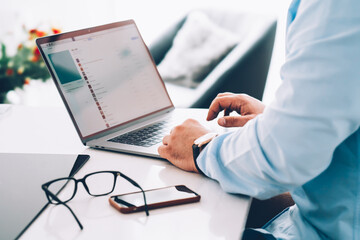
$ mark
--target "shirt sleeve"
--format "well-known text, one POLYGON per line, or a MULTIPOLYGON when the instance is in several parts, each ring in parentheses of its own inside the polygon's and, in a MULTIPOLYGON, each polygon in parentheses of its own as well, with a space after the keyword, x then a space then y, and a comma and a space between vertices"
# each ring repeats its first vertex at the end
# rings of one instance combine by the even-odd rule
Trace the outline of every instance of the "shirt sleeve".
POLYGON ((310 1, 300 2, 297 14, 287 31, 286 60, 281 70, 281 75, 283 82, 276 94, 275 100, 265 109, 264 113, 249 122, 243 127, 234 132, 224 134, 216 138, 202 151, 197 160, 199 168, 208 176, 217 180, 226 191, 233 193, 241 193, 261 199, 265 199, 293 189, 304 184, 321 173, 330 165, 333 153, 337 146, 359 128, 360 118, 360 5, 359 1, 348 0, 310 1))

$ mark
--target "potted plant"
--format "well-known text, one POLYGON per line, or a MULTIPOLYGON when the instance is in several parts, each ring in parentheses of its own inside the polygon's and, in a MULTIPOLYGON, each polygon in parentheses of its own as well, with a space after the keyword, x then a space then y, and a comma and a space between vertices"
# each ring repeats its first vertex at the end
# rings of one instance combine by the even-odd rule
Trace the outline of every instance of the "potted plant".
MULTIPOLYGON (((23 88, 23 86, 30 83, 30 80, 40 80, 45 81, 50 78, 48 71, 40 55, 40 53, 35 43, 35 39, 44 36, 48 34, 46 32, 35 29, 32 29, 28 31, 28 39, 20 43, 17 48, 16 54, 13 56, 8 56, 6 52, 6 46, 3 42, 1 45, 0 66, 0 103, 4 103, 6 100, 6 96, 8 92, 17 88, 23 88)), ((60 33, 59 29, 52 28, 51 31, 54 34, 60 33)))

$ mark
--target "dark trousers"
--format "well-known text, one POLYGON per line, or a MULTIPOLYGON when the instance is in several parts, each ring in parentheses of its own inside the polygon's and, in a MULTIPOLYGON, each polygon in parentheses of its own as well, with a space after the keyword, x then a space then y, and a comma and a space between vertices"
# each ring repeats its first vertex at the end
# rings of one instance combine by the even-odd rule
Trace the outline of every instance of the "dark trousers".
POLYGON ((265 235, 251 229, 252 228, 261 228, 269 221, 285 209, 295 204, 291 197, 290 193, 285 193, 280 195, 279 195, 267 200, 263 200, 253 199, 252 203, 250 207, 248 218, 246 224, 246 228, 243 234, 243 240, 274 240, 275 238, 271 235, 265 235))

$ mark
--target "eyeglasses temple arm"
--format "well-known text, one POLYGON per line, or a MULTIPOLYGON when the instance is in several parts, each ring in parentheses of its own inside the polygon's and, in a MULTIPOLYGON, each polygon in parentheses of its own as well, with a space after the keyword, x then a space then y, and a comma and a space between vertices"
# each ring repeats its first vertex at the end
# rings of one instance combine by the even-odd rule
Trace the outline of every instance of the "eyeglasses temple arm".
POLYGON ((140 189, 142 192, 144 200, 144 204, 146 215, 149 216, 148 206, 146 200, 145 192, 144 191, 141 187, 140 185, 130 178, 123 174, 119 172, 119 175, 127 180, 132 184, 140 189))
POLYGON ((41 188, 48 194, 56 201, 60 204, 64 205, 71 213, 75 219, 79 226, 81 230, 83 230, 83 226, 75 214, 69 206, 65 203, 60 200, 56 195, 51 192, 44 186, 41 188))
POLYGON ((149 216, 148 206, 146 200, 145 193, 143 189, 139 186, 140 190, 141 189, 143 196, 144 200, 144 204, 146 215, 147 216, 149 216))
POLYGON ((83 230, 83 226, 75 214, 69 206, 65 203, 61 202, 61 204, 63 204, 71 213, 75 219, 79 226, 81 230, 83 230))

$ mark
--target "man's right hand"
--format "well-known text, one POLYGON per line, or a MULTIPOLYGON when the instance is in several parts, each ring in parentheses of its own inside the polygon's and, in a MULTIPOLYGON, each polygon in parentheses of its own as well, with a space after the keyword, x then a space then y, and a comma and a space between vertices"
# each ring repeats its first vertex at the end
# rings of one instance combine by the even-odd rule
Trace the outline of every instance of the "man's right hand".
POLYGON ((225 127, 239 127, 244 126, 247 122, 263 112, 265 107, 265 105, 260 101, 245 94, 220 93, 212 102, 209 108, 207 119, 209 121, 215 119, 222 110, 224 110, 224 117, 218 118, 218 125, 225 127), (235 110, 241 116, 229 116, 229 114, 235 110))

